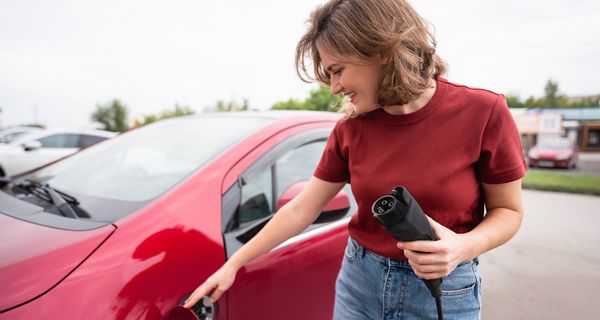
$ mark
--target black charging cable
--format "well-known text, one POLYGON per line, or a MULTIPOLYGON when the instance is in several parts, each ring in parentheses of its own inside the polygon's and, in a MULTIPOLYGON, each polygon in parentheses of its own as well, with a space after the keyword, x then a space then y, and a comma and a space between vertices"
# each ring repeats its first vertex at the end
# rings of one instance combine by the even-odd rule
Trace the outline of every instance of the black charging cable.
MULTIPOLYGON (((372 207, 372 212, 374 216, 393 237, 400 241, 432 240, 433 241, 437 240, 434 232, 427 218, 417 202, 407 190, 400 186, 393 189, 391 193, 376 200, 372 207)), ((443 320, 442 304, 441 299, 441 287, 442 279, 422 279, 432 295, 435 298, 438 316, 438 320, 443 320)))

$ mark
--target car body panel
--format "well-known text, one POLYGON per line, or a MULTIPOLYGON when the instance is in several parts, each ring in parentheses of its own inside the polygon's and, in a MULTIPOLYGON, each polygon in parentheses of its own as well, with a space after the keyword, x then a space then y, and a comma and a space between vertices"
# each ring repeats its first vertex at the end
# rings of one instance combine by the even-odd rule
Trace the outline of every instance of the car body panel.
POLYGON ((95 230, 81 231, 61 230, 27 222, 0 213, 0 223, 3 231, 0 235, 0 281, 0 312, 40 296, 57 284, 82 262, 111 235, 115 228, 112 224, 95 230), (24 233, 28 237, 22 237, 24 233))
POLYGON ((551 144, 554 143, 558 146, 552 147, 545 147, 542 145, 538 144, 528 151, 527 157, 529 166, 534 167, 561 168, 567 169, 576 167, 578 162, 578 155, 577 151, 567 139, 555 139, 557 138, 549 140, 551 144))
POLYGON ((253 161, 278 143, 282 142, 287 136, 313 129, 332 127, 335 122, 327 121, 315 121, 317 120, 291 127, 285 127, 279 123, 275 130, 282 128, 281 130, 286 129, 286 134, 273 134, 271 137, 264 134, 256 139, 264 138, 265 142, 255 147, 255 149, 249 150, 247 151, 252 153, 240 160, 239 160, 235 167, 232 167, 224 178, 222 186, 222 192, 225 193, 237 180, 241 174, 253 161))
POLYGON ((239 271, 234 284, 231 289, 227 292, 229 309, 228 313, 230 319, 324 319, 331 319, 333 315, 333 308, 336 276, 339 270, 344 252, 341 248, 345 246, 348 235, 346 224, 346 220, 345 223, 335 229, 304 239, 290 243, 271 252, 248 264, 239 271), (277 286, 265 286, 266 283, 277 283, 277 286))
MULTIPOLYGON (((228 188, 240 181, 240 175, 268 151, 296 134, 319 128, 332 128, 340 115, 301 115, 297 117, 279 120, 246 137, 200 168, 171 189, 132 214, 113 223, 118 229, 94 253, 56 287, 34 300, 19 307, 0 314, 0 319, 18 319, 41 315, 52 318, 116 319, 162 319, 202 282, 227 260, 221 219, 222 199, 228 188)), ((311 226, 310 230, 287 241, 270 252, 245 266, 239 273, 238 281, 217 303, 216 319, 281 319, 283 314, 300 317, 308 310, 311 319, 331 318, 335 280, 347 238, 347 224, 349 218, 311 226), (268 307, 264 310, 256 309, 258 305, 268 307), (256 287, 262 288, 264 292, 256 293, 256 287), (261 299, 259 303, 251 303, 256 299, 261 299)))

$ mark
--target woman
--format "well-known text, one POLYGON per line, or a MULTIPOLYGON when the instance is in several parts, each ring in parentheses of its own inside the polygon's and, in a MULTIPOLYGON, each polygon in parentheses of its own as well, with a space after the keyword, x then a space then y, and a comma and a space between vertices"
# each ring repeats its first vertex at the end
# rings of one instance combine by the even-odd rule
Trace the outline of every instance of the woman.
POLYGON ((435 42, 422 19, 405 0, 333 0, 317 8, 311 15, 308 30, 297 46, 296 64, 300 77, 307 81, 312 79, 308 71, 310 64, 315 79, 331 88, 332 94, 343 94, 350 99, 344 119, 338 122, 329 139, 321 160, 305 190, 280 210, 261 232, 236 253, 192 294, 184 306, 189 308, 203 296, 212 292, 210 300, 215 301, 232 285, 238 268, 310 226, 325 204, 349 181, 359 207, 349 225, 350 238, 336 285, 334 319, 437 319, 435 303, 421 279, 443 278, 442 289, 443 312, 446 319, 480 319, 480 279, 477 267, 479 255, 508 241, 518 230, 522 221, 521 180, 526 171, 519 136, 503 96, 484 90, 453 84, 442 78, 446 67, 435 52, 435 42), (437 236, 437 241, 396 242, 371 215, 371 206, 375 200, 399 185, 406 187, 425 211, 437 236))

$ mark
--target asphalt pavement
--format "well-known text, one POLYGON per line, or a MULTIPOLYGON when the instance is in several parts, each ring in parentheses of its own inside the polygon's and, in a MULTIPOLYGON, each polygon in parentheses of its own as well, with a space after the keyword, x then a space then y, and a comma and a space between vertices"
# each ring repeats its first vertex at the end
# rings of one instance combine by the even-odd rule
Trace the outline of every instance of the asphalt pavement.
POLYGON ((529 168, 530 171, 543 171, 571 175, 585 175, 600 176, 600 152, 580 152, 579 155, 579 161, 576 169, 571 169, 549 168, 529 168))
POLYGON ((555 319, 600 319, 600 196, 593 196, 529 190, 523 190, 525 213, 522 227, 516 236, 508 243, 481 256, 482 289, 483 293, 482 320, 508 319, 548 320, 555 319))

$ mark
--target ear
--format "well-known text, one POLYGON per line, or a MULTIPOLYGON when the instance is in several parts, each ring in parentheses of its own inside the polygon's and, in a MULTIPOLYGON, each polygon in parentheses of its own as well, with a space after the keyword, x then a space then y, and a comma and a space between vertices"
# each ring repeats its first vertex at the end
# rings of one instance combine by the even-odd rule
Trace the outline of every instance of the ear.
POLYGON ((387 56, 381 56, 379 60, 379 64, 383 66, 387 65, 389 61, 389 57, 387 56))

